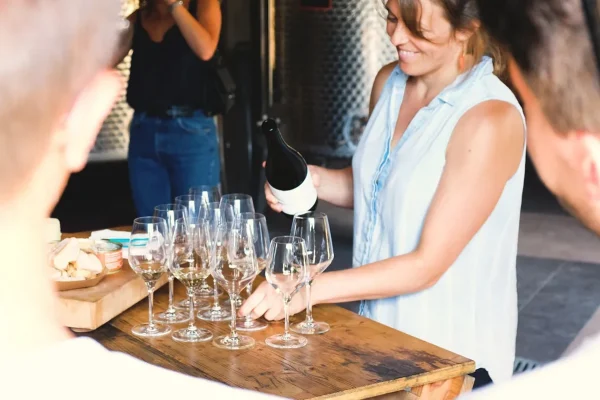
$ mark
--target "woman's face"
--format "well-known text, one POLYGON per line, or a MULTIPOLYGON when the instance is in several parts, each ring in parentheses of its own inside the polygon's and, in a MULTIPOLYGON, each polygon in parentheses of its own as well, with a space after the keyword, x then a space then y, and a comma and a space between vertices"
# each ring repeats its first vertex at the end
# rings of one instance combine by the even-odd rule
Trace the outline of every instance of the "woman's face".
POLYGON ((463 46, 469 35, 465 33, 454 32, 452 27, 445 17, 443 8, 432 0, 420 0, 420 19, 419 24, 425 39, 413 36, 408 28, 404 25, 398 0, 387 0, 386 7, 388 12, 387 21, 387 31, 392 43, 398 51, 399 65, 403 72, 410 76, 420 76, 429 74, 438 70, 443 67, 451 66, 458 69, 458 57, 463 51, 463 46))

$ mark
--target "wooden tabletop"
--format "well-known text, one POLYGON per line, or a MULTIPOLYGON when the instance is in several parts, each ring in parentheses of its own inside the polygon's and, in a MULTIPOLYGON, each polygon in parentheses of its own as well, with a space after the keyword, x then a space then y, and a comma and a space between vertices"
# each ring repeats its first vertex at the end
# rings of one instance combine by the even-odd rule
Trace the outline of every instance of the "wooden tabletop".
MULTIPOLYGON (((425 398, 425 393, 439 387, 444 381, 446 399, 454 398, 460 392, 470 389, 471 380, 465 379, 465 375, 474 371, 475 363, 468 359, 368 319, 335 305, 319 305, 314 308, 314 318, 329 323, 332 330, 322 335, 307 335, 308 343, 304 348, 283 350, 269 347, 263 341, 269 336, 283 331, 283 322, 272 322, 267 329, 256 332, 239 332, 255 339, 257 344, 251 349, 236 351, 218 349, 209 342, 192 344, 175 342, 170 336, 152 339, 135 337, 130 331, 134 325, 147 322, 148 304, 146 298, 96 330, 81 334, 95 339, 109 349, 124 352, 150 363, 187 374, 218 381, 234 386, 296 399, 363 399, 396 392, 404 392, 392 398, 425 398)), ((229 333, 229 322, 209 322, 197 320, 197 326, 208 329, 216 336, 229 333)), ((168 303, 168 289, 166 285, 155 293, 155 313, 164 310, 168 303)), ((176 281, 176 302, 186 297, 184 287, 176 281)), ((304 312, 292 317, 292 322, 304 319, 304 312)), ((173 325, 175 329, 186 325, 173 325)))

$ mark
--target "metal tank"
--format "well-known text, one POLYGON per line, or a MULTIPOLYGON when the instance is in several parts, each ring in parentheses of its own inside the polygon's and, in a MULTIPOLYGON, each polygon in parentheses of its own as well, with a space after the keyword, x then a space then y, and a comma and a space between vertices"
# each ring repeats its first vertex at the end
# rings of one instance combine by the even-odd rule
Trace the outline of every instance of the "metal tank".
MULTIPOLYGON (((133 115, 133 111, 127 103, 125 98, 126 92, 126 86, 129 76, 131 57, 131 51, 117 67, 123 79, 125 85, 121 94, 110 113, 104 122, 93 148, 90 153, 89 160, 91 162, 126 160, 129 142, 129 124, 133 115)), ((121 0, 121 16, 125 17, 139 7, 139 0, 121 0)))
POLYGON ((382 66, 397 59, 397 52, 391 44, 385 30, 385 8, 382 0, 269 0, 270 44, 270 114, 281 119, 281 128, 286 139, 309 159, 317 158, 325 161, 333 159, 349 159, 353 154, 367 121, 370 93, 375 76, 382 66))

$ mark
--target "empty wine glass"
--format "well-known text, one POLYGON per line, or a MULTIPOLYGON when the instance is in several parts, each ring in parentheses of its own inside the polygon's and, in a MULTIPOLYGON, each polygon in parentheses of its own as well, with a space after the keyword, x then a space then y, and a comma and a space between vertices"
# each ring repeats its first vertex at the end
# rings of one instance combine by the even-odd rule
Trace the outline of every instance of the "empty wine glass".
POLYGON ((326 322, 315 322, 312 315, 311 292, 311 287, 313 280, 327 268, 332 262, 334 258, 333 246, 330 228, 327 215, 319 212, 308 212, 294 215, 291 230, 291 235, 304 238, 308 261, 308 279, 306 287, 306 294, 307 304, 305 321, 294 324, 291 328, 292 331, 303 334, 321 334, 329 331, 330 327, 326 322))
POLYGON ((308 261, 307 257, 305 244, 302 238, 291 236, 281 236, 272 239, 270 246, 266 270, 266 279, 282 297, 284 306, 285 318, 285 329, 283 334, 279 334, 268 337, 265 341, 267 345, 277 348, 299 348, 307 345, 307 338, 289 333, 289 305, 294 295, 306 284, 307 278, 308 261))
POLYGON ((227 194, 223 196, 220 201, 221 204, 229 204, 232 208, 235 217, 237 218, 240 214, 248 212, 255 212, 253 201, 251 196, 246 194, 235 193, 233 194, 227 194))
POLYGON ((211 264, 211 270, 218 283, 226 290, 230 297, 231 315, 231 334, 216 337, 212 343, 217 347, 230 350, 239 350, 251 347, 256 343, 250 336, 238 335, 236 328, 236 307, 233 295, 238 294, 255 278, 258 272, 258 266, 254 250, 253 237, 248 226, 235 223, 223 223, 217 229, 216 239, 211 264))
MULTIPOLYGON (((264 270, 266 266, 266 262, 268 254, 270 241, 266 218, 263 214, 255 213, 241 213, 236 223, 241 225, 242 229, 246 228, 252 236, 252 240, 254 247, 254 253, 257 259, 258 267, 258 274, 264 270)), ((247 315, 244 319, 237 322, 237 329, 241 331, 255 331, 265 329, 269 324, 258 320, 253 320, 251 316, 247 315)), ((245 287, 248 297, 252 294, 252 288, 254 279, 245 287)))
POLYGON ((189 189, 189 194, 201 197, 203 204, 208 204, 214 202, 219 202, 221 198, 221 192, 220 185, 215 186, 203 185, 198 186, 194 186, 189 189))
POLYGON ((167 270, 168 259, 169 257, 167 248, 168 234, 166 222, 163 218, 149 217, 142 217, 134 220, 129 243, 129 252, 128 259, 132 270, 144 280, 148 291, 149 311, 148 323, 134 326, 131 333, 138 336, 149 337, 162 336, 171 332, 170 326, 155 323, 153 319, 153 294, 155 289, 156 283, 167 270))
MULTIPOLYGON (((231 206, 227 204, 222 205, 218 202, 214 202, 202 207, 199 216, 199 224, 206 224, 208 233, 209 247, 213 253, 215 248, 217 228, 223 223, 229 222, 230 223, 234 221, 233 212, 231 206)), ((215 277, 213 274, 213 305, 208 309, 198 313, 198 318, 208 321, 224 321, 232 319, 229 311, 223 307, 219 301, 219 297, 221 293, 215 277)), ((224 303, 223 306, 228 305, 224 303)))
POLYGON ((186 342, 201 342, 210 340, 214 337, 210 331, 195 326, 194 303, 194 291, 210 273, 209 260, 209 251, 207 245, 205 230, 207 226, 197 227, 194 224, 194 228, 188 225, 184 219, 180 218, 175 223, 173 235, 173 260, 170 266, 172 274, 186 287, 189 300, 189 313, 190 322, 188 328, 183 328, 173 332, 172 337, 175 341, 186 342))
MULTIPOLYGON (((175 198, 175 203, 185 206, 188 212, 188 218, 190 229, 195 229, 199 216, 202 205, 205 204, 202 195, 194 194, 190 194, 186 195, 182 195, 175 198)), ((213 293, 212 288, 207 284, 206 279, 203 278, 200 286, 195 289, 194 306, 198 307, 210 305, 205 301, 200 300, 202 299, 211 299, 213 293)), ((189 306, 189 299, 184 300, 175 304, 175 308, 188 310, 189 306)))
MULTIPOLYGON (((172 249, 173 241, 173 235, 175 223, 178 219, 184 219, 188 224, 189 222, 187 208, 180 204, 165 204, 154 207, 154 216, 164 218, 167 224, 168 234, 167 248, 169 257, 168 260, 169 266, 172 261, 173 253, 172 249)), ((174 291, 174 277, 169 267, 168 281, 169 285, 169 304, 166 311, 155 316, 157 321, 167 324, 189 322, 189 315, 175 309, 173 301, 174 291)))
MULTIPOLYGON (((237 218, 243 213, 248 213, 246 212, 254 213, 255 210, 252 197, 250 195, 238 193, 234 193, 232 194, 227 194, 222 197, 220 203, 223 204, 227 204, 231 205, 235 218, 237 218)), ((236 307, 240 307, 242 304, 242 297, 238 294, 233 297, 236 303, 236 307)))

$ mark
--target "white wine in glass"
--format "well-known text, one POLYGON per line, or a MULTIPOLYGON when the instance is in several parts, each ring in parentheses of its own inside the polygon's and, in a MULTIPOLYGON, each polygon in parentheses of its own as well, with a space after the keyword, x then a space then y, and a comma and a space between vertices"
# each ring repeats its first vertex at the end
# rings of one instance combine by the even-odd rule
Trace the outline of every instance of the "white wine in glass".
POLYGON ((168 234, 166 222, 163 218, 151 217, 142 217, 134 220, 129 244, 129 263, 133 271, 144 280, 148 291, 149 311, 149 323, 138 325, 131 328, 134 335, 145 337, 154 337, 166 335, 171 332, 171 326, 153 322, 153 295, 157 281, 161 278, 166 271, 169 257, 167 247, 168 234))
POLYGON ((251 236, 246 225, 241 225, 233 223, 220 224, 217 230, 215 251, 211 265, 212 274, 216 279, 217 283, 227 291, 230 297, 231 315, 231 332, 227 335, 220 336, 214 339, 213 344, 217 347, 230 350, 239 350, 251 347, 255 344, 254 339, 248 336, 238 334, 236 327, 236 303, 233 296, 238 295, 256 276, 258 272, 258 267, 251 236))
POLYGON ((205 231, 206 225, 199 229, 195 224, 193 228, 188 225, 184 219, 178 219, 175 224, 173 235, 173 245, 174 257, 171 266, 171 271, 176 278, 186 287, 189 300, 189 304, 190 322, 187 328, 179 329, 172 334, 172 338, 176 341, 185 342, 201 342, 211 340, 213 336, 210 331, 195 326, 194 301, 195 289, 200 286, 210 273, 208 261, 208 251, 205 231))

